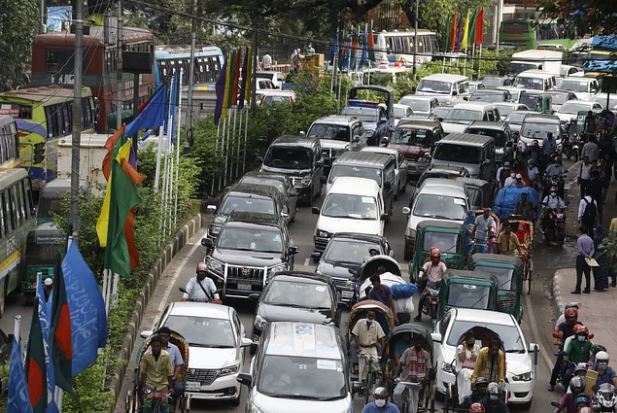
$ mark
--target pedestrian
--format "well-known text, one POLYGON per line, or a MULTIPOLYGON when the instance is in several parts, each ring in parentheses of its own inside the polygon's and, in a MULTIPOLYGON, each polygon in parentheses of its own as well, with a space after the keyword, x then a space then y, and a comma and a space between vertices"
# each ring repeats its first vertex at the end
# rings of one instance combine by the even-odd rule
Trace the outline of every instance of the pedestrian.
POLYGON ((589 159, 589 161, 593 163, 598 161, 599 157, 599 147, 596 141, 596 136, 590 136, 588 142, 584 144, 581 152, 581 156, 585 157, 586 155, 589 159))
MULTIPOLYGON (((613 259, 609 255, 609 274, 611 278, 611 287, 617 287, 617 272, 614 270, 617 266, 613 259)), ((617 235, 617 218, 613 218, 610 223, 609 229, 609 233, 611 233, 613 237, 617 235)))
POLYGON ((590 194, 588 190, 586 195, 580 200, 577 215, 578 223, 586 227, 588 231, 589 235, 593 235, 593 230, 596 224, 598 214, 597 209, 597 203, 590 194))
POLYGON ((606 249, 602 246, 602 242, 608 233, 605 227, 601 225, 598 225, 594 232, 594 238, 593 236, 595 253, 594 257, 600 266, 592 267, 594 279, 594 290, 600 292, 606 292, 609 286, 608 281, 609 263, 606 249))
POLYGON ((580 198, 583 198, 586 192, 587 187, 591 178, 591 172, 592 166, 588 156, 585 156, 579 166, 578 176, 577 177, 577 181, 580 187, 580 198))
POLYGON ((272 68, 272 59, 271 55, 267 52, 263 55, 262 60, 262 70, 267 71, 271 70, 272 68))
POLYGON ((591 171, 590 179, 587 190, 590 196, 596 201, 597 209, 597 217, 598 223, 602 223, 603 201, 603 185, 602 172, 600 168, 595 165, 594 166, 591 171))
POLYGON ((552 132, 548 132, 544 141, 543 146, 543 153, 544 157, 546 160, 550 159, 551 155, 555 152, 556 146, 553 134, 552 132))
POLYGON ((582 293, 590 294, 590 273, 591 269, 589 265, 587 264, 586 259, 591 259, 595 253, 594 242, 588 234, 588 229, 582 224, 579 229, 579 236, 576 242, 576 285, 572 294, 581 294, 581 286, 583 273, 585 276, 585 288, 582 293))
POLYGON ((596 133, 596 119, 594 114, 592 110, 588 111, 588 112, 584 122, 584 133, 590 135, 592 135, 596 133))

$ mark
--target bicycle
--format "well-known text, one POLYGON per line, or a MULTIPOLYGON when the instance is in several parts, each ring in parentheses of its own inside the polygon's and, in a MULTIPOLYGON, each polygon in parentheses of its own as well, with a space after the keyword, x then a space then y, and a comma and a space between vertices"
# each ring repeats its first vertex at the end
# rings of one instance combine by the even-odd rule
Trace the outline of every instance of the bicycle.
POLYGON ((374 357, 360 353, 359 356, 358 354, 359 359, 364 359, 368 364, 368 369, 365 389, 365 404, 368 404, 370 396, 372 395, 375 388, 380 387, 381 383, 381 369, 374 369, 374 363, 379 362, 380 357, 378 356, 374 357))
POLYGON ((401 380, 396 383, 398 384, 402 384, 405 388, 401 396, 401 404, 400 413, 416 413, 419 408, 420 397, 420 392, 423 386, 423 384, 419 382, 405 381, 401 380))
POLYGON ((156 413, 169 413, 169 395, 167 391, 158 391, 149 387, 145 387, 143 391, 144 399, 143 412, 156 413))

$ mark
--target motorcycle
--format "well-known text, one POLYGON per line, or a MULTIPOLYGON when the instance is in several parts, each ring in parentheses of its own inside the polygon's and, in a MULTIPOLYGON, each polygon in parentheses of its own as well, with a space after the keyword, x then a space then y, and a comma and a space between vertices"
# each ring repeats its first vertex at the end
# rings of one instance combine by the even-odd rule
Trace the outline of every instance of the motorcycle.
POLYGON ((592 400, 592 408, 594 412, 606 412, 615 413, 617 410, 617 396, 615 393, 615 388, 612 384, 608 383, 604 383, 599 387, 592 400))
MULTIPOLYGON (((222 300, 218 299, 214 299, 209 303, 218 304, 222 304, 222 300)), ((190 293, 183 288, 181 287, 177 289, 182 293, 187 295, 190 293)), ((185 301, 196 302, 195 300, 191 299, 182 299, 182 301, 185 301)), ((201 301, 199 302, 203 302, 205 301, 201 301)))
POLYGON ((563 136, 562 143, 562 153, 566 158, 569 161, 572 157, 574 161, 578 161, 582 147, 582 142, 579 134, 577 130, 576 122, 574 120, 568 128, 568 134, 563 136))
POLYGON ((565 179, 564 175, 556 175, 550 176, 545 173, 543 183, 544 181, 544 190, 543 197, 547 195, 551 187, 556 187, 558 195, 563 199, 566 199, 565 188, 565 184, 564 186, 565 179))
POLYGON ((546 219, 544 220, 542 229, 546 243, 555 243, 560 246, 562 246, 565 240, 565 229, 566 223, 565 210, 562 208, 556 208, 552 209, 548 209, 546 219))
MULTIPOLYGON (((423 307, 423 314, 429 316, 433 320, 437 319, 439 306, 439 301, 440 283, 428 279, 424 288, 423 293, 425 296, 425 303, 423 307)), ((424 276, 423 272, 419 272, 421 276, 424 276)))

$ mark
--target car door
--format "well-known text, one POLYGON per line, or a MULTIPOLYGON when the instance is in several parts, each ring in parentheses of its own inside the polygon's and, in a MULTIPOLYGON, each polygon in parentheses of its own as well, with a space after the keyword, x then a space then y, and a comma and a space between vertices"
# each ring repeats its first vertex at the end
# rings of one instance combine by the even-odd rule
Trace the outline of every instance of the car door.
POLYGON ((284 183, 285 189, 287 194, 288 204, 289 202, 288 208, 290 212, 290 216, 292 217, 292 221, 294 220, 296 215, 297 205, 298 194, 294 186, 293 187, 287 178, 284 183))

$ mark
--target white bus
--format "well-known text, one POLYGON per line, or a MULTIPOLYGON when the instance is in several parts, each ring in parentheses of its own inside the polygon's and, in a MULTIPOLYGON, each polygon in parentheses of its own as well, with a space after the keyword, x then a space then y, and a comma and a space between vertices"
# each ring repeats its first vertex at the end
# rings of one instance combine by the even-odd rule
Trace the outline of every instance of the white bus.
MULTIPOLYGON (((375 57, 377 62, 384 62, 389 61, 390 63, 399 62, 406 66, 413 66, 414 30, 406 30, 402 30, 384 31, 375 33, 375 57)), ((416 59, 417 66, 431 61, 433 55, 440 52, 436 33, 425 29, 418 29, 418 49, 416 59)))

